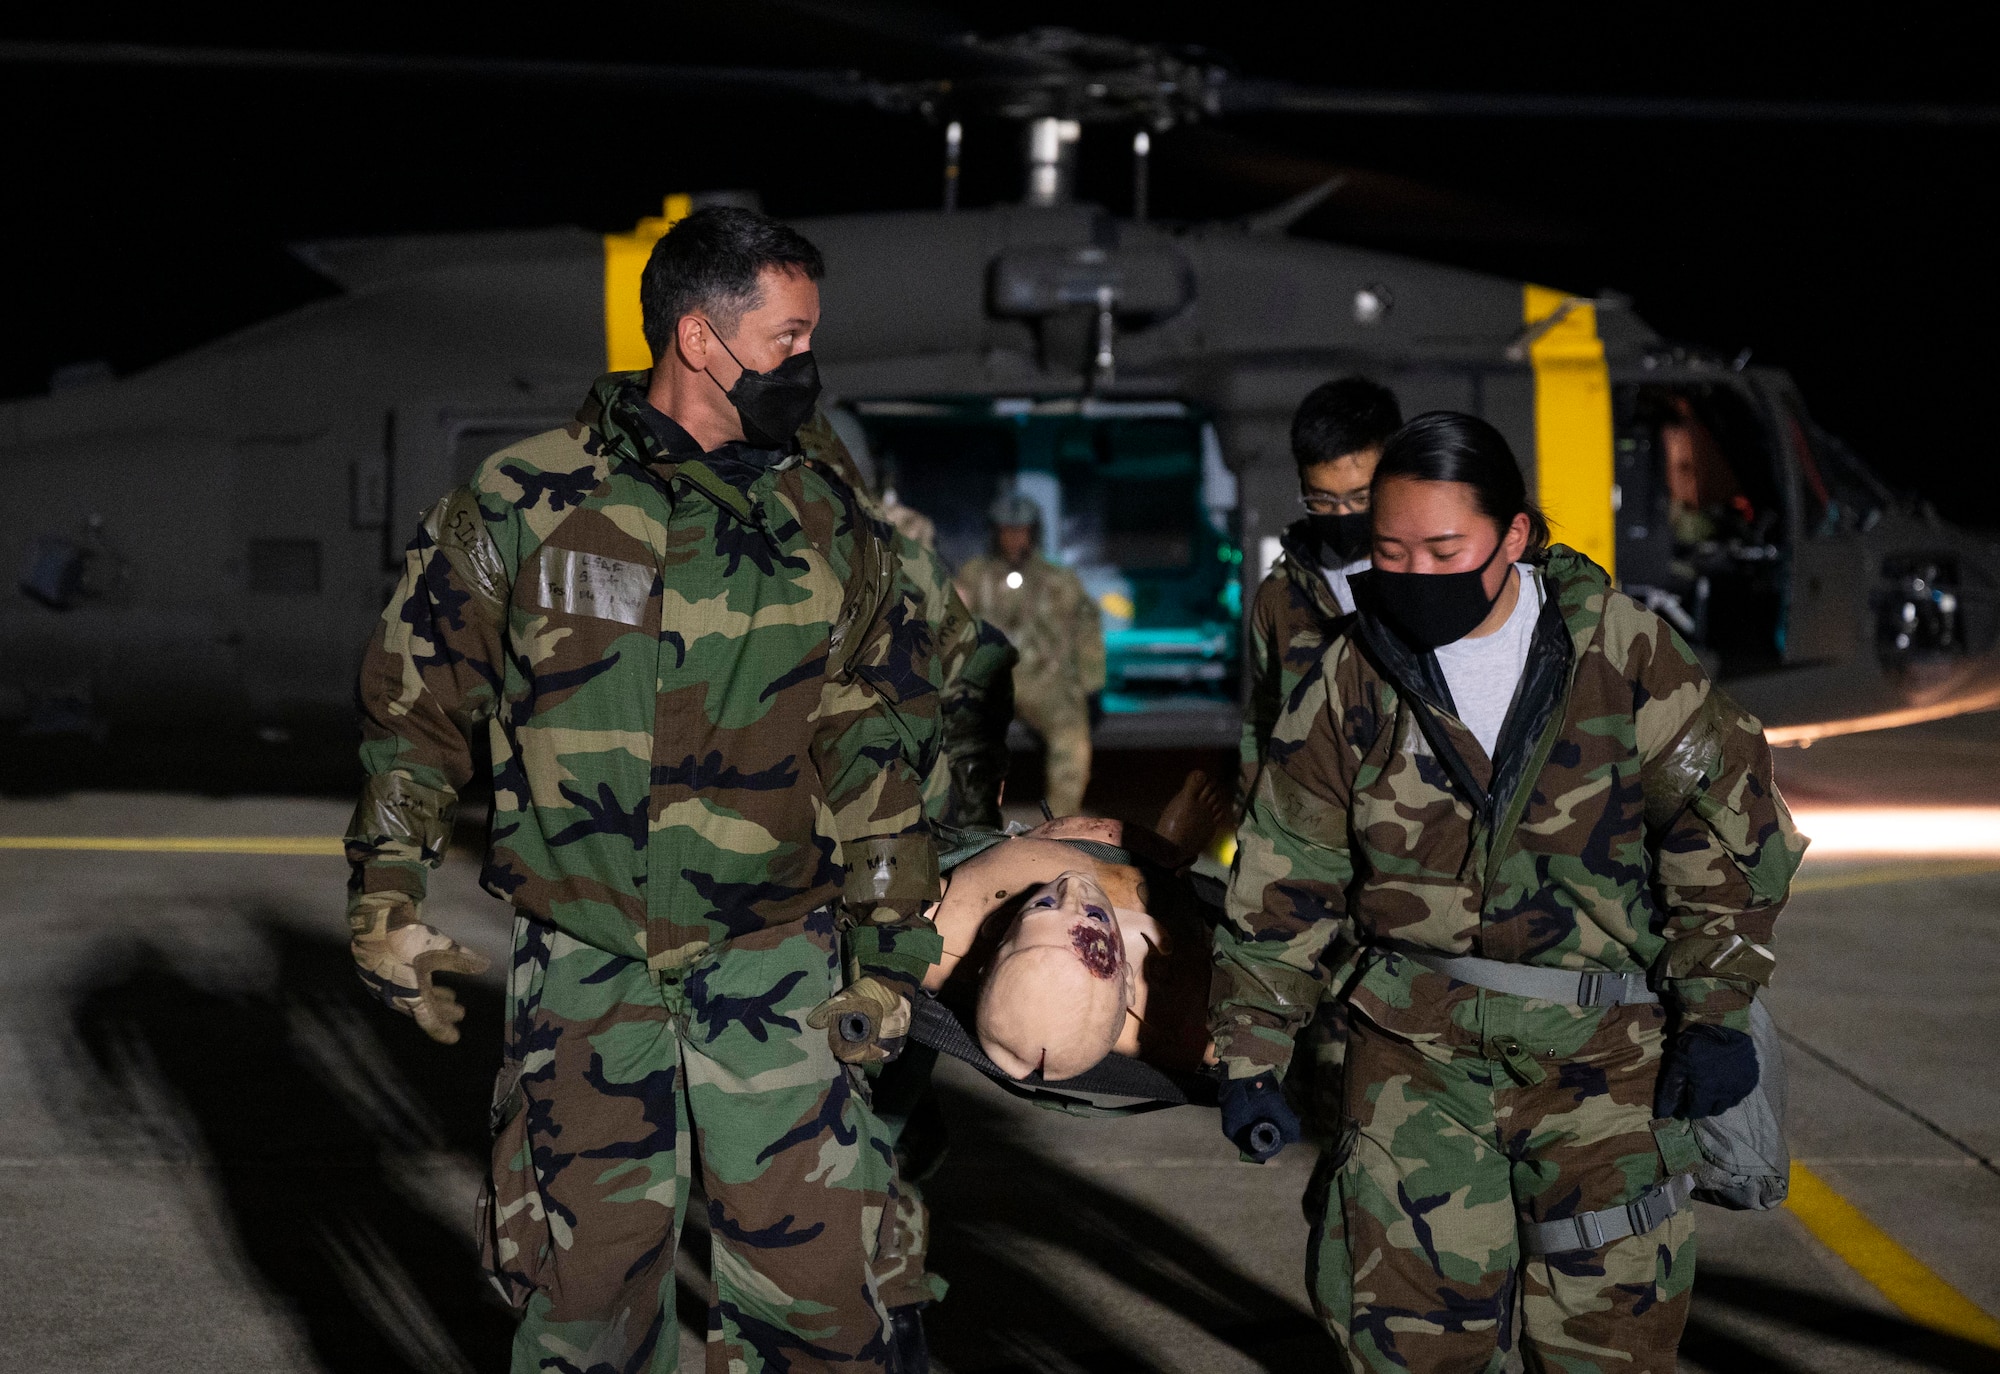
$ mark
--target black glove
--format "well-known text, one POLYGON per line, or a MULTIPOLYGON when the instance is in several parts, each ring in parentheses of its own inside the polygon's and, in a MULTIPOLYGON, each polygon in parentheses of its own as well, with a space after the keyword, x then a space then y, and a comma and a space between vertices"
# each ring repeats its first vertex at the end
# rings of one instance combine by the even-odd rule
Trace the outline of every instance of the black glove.
POLYGON ((1086 705, 1089 729, 1094 733, 1104 719, 1103 693, 1100 691, 1087 694, 1086 705))
POLYGON ((1298 1142, 1302 1135, 1301 1125, 1273 1074, 1264 1074, 1248 1079, 1225 1079, 1218 1096, 1223 1134, 1244 1153, 1259 1164, 1270 1161, 1285 1145, 1298 1142))
POLYGON ((1758 1085, 1759 1067, 1754 1043, 1747 1032, 1699 1023, 1684 1029, 1667 1041, 1656 1086, 1654 1112, 1656 1118, 1676 1117, 1691 1120, 1714 1116, 1743 1101, 1758 1085))

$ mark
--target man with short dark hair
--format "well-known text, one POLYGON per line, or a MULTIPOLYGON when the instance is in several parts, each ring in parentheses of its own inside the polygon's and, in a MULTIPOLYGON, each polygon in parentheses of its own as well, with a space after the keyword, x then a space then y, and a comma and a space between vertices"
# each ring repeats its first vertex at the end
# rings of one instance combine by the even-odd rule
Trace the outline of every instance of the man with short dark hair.
POLYGON ((1384 443, 1402 424, 1395 394, 1367 378, 1352 376, 1321 384, 1307 395, 1295 413, 1290 438, 1306 514, 1283 531, 1280 556, 1260 585, 1250 613, 1250 694, 1241 740, 1241 802, 1246 804, 1266 754, 1271 731, 1291 690, 1324 652, 1335 622, 1355 609, 1347 578, 1369 565, 1369 486, 1384 443))
POLYGON ((910 996, 941 948, 923 909, 938 894, 937 859, 923 820, 923 786, 938 749, 937 663, 915 589, 845 483, 802 461, 794 433, 814 413, 820 253, 791 229, 747 210, 715 207, 685 218, 658 243, 641 279, 642 312, 655 367, 599 379, 573 424, 498 452, 426 517, 361 672, 366 787, 349 832, 353 947, 364 985, 447 1043, 461 1014, 437 972, 476 972, 483 962, 420 920, 426 870, 440 862, 473 760, 467 732, 486 727, 495 803, 482 885, 516 907, 505 1066, 494 1102, 498 1136, 482 1208, 481 1245, 494 1280, 521 1312, 513 1370, 671 1370, 676 1365, 675 1254, 697 1166, 705 1195, 716 1293, 707 1324, 710 1369, 884 1369, 896 1337, 881 1291, 902 1250, 892 1161, 862 1070, 895 1057, 910 1023, 910 996))

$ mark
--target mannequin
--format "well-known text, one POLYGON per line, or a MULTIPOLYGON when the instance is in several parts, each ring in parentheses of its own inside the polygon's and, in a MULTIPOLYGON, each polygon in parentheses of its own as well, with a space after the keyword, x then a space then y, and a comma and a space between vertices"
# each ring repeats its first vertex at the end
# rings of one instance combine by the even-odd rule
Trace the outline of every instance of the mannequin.
POLYGON ((1206 1019, 1210 953, 1208 927, 1184 874, 1224 818, 1223 798, 1205 774, 1193 773, 1163 813, 1157 829, 1111 820, 1068 816, 996 844, 953 868, 932 915, 945 943, 944 957, 927 975, 924 986, 948 1002, 975 1008, 968 1023, 993 1061, 1016 1078, 1038 1071, 1048 1082, 1076 1076, 1114 1052, 1143 1059, 1164 1070, 1189 1073, 1203 1063, 1209 1053, 1206 1019))

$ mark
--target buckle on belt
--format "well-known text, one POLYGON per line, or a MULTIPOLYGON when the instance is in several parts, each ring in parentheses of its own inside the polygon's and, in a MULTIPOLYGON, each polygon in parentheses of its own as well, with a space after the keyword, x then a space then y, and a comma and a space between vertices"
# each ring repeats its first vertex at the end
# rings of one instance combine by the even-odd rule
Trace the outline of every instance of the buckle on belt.
POLYGON ((1594 1250, 1606 1244, 1607 1239, 1604 1233, 1599 1213, 1590 1211, 1574 1218, 1581 1242, 1581 1248, 1594 1250))
POLYGON ((1671 1177, 1642 1194, 1627 1205, 1626 1210, 1633 1235, 1645 1235, 1680 1211, 1686 1193, 1692 1191, 1691 1180, 1685 1175, 1671 1177))
POLYGON ((1578 982, 1577 1005, 1588 1007, 1612 1007, 1624 1005, 1636 999, 1631 996, 1633 975, 1622 973, 1592 972, 1580 973, 1578 982))
MULTIPOLYGON (((1655 1192, 1649 1191, 1626 1206, 1625 1209, 1632 1236, 1642 1236, 1651 1231, 1657 1223, 1652 1217, 1650 1204, 1660 1199, 1655 1192)), ((1665 1221, 1664 1215, 1658 1220, 1665 1221)))

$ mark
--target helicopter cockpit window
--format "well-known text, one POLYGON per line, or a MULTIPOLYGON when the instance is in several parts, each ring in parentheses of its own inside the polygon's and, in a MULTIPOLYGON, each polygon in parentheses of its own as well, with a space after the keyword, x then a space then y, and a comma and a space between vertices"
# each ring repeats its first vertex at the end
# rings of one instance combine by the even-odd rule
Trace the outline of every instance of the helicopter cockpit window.
POLYGON ((1776 472, 1764 428, 1745 398, 1731 388, 1661 389, 1651 397, 1657 418, 1671 528, 1677 550, 1717 542, 1768 544, 1774 541, 1783 515, 1776 472))
POLYGON ((1692 383, 1618 387, 1618 445, 1621 494, 1619 560, 1626 589, 1671 621, 1684 636, 1728 661, 1729 672, 1777 662, 1783 629, 1781 544, 1788 538, 1779 467, 1769 431, 1748 396, 1727 383, 1692 383))
POLYGON ((1890 502, 1890 492, 1839 438, 1822 430, 1792 402, 1784 406, 1784 418, 1789 440, 1798 455, 1808 530, 1814 533, 1829 533, 1841 529, 1867 528, 1890 502))

